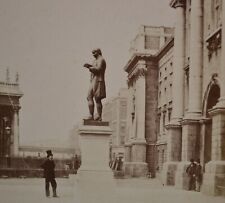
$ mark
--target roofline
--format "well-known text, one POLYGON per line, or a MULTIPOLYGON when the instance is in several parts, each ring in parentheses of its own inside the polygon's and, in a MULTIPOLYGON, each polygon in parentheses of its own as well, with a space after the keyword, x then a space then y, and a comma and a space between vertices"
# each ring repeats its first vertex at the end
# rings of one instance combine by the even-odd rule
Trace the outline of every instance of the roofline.
POLYGON ((158 54, 156 54, 158 59, 162 58, 163 54, 169 50, 170 48, 174 46, 174 37, 171 37, 170 41, 169 39, 168 42, 156 53, 158 54))

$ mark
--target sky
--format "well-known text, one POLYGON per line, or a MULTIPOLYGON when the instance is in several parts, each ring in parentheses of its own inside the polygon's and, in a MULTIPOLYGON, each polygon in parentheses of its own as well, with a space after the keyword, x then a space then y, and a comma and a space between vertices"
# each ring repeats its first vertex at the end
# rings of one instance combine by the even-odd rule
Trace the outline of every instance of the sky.
POLYGON ((169 7, 170 0, 58 0, 0 0, 0 81, 5 80, 5 74, 7 66, 10 70, 10 77, 13 82, 15 79, 15 73, 19 71, 20 79, 20 88, 24 94, 20 101, 21 106, 20 115, 20 145, 30 145, 40 143, 44 145, 50 140, 57 140, 58 145, 62 144, 69 134, 74 125, 88 115, 88 110, 86 98, 89 82, 89 72, 83 66, 84 63, 93 61, 91 51, 95 48, 101 48, 104 57, 107 63, 106 78, 107 94, 107 98, 117 95, 119 88, 126 87, 126 74, 123 69, 129 59, 129 51, 130 43, 136 35, 140 25, 165 26, 174 26, 175 18, 175 10, 169 7))

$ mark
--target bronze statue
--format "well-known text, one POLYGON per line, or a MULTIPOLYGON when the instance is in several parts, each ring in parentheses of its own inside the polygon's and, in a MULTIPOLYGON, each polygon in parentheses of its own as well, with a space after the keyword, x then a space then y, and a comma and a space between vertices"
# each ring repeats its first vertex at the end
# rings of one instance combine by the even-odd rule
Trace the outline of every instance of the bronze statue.
POLYGON ((83 65, 85 66, 84 67, 88 68, 91 73, 90 86, 88 92, 88 98, 87 96, 89 110, 89 114, 88 119, 100 121, 102 120, 102 104, 101 100, 105 98, 106 96, 105 77, 106 64, 105 59, 102 57, 102 53, 100 49, 94 49, 92 52, 93 55, 95 59, 92 65, 87 63, 83 65), (97 115, 95 119, 94 117, 94 99, 96 103, 97 113, 97 115))

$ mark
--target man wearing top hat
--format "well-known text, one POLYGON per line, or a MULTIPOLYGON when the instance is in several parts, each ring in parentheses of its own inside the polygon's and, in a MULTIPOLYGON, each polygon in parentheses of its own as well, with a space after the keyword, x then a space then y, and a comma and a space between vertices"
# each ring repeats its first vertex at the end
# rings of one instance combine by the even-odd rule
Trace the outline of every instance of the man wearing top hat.
POLYGON ((44 170, 45 185, 45 189, 46 197, 49 197, 50 195, 49 184, 50 182, 52 187, 53 193, 53 197, 58 197, 56 192, 57 184, 55 178, 55 164, 53 160, 53 155, 51 150, 47 150, 46 152, 47 154, 47 158, 43 164, 41 166, 44 170))

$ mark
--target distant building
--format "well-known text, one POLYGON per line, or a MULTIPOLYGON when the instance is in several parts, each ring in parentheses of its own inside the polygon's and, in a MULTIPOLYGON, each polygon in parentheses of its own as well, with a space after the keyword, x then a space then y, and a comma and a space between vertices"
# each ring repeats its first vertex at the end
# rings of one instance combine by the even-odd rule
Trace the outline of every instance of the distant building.
POLYGON ((79 158, 81 154, 79 144, 79 137, 77 132, 78 128, 78 125, 74 125, 70 132, 68 137, 61 140, 58 138, 47 138, 40 140, 36 141, 35 144, 21 145, 20 144, 19 151, 19 156, 22 157, 28 157, 41 158, 46 157, 46 150, 52 150, 54 157, 54 158, 63 159, 73 158, 77 155, 79 158))
POLYGON ((20 105, 20 101, 19 101, 23 94, 20 89, 19 84, 19 77, 17 73, 15 80, 16 81, 11 82, 9 75, 9 71, 7 68, 6 76, 6 80, 4 81, 0 81, 0 161, 1 161, 0 165, 5 164, 1 162, 3 162, 4 158, 13 157, 17 157, 19 154, 19 111, 21 107, 20 105))
POLYGON ((25 158, 29 157, 34 158, 45 158, 47 154, 46 153, 47 150, 51 149, 51 150, 53 154, 54 158, 59 159, 70 159, 74 157, 76 152, 74 148, 59 147, 39 146, 20 146, 19 149, 19 156, 25 158))
POLYGON ((126 121, 127 115, 127 93, 128 93, 126 88, 121 88, 117 96, 108 100, 108 101, 104 103, 103 112, 103 120, 105 121, 109 121, 111 127, 113 132, 112 133, 111 137, 110 156, 111 160, 113 160, 117 157, 124 157, 124 148, 125 140, 127 136, 127 119, 126 121))

